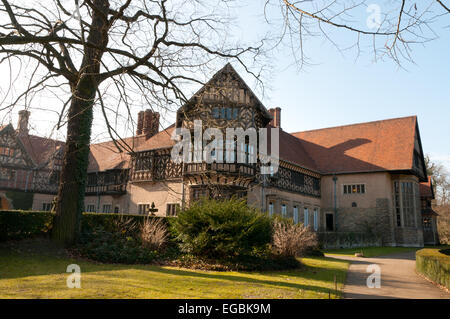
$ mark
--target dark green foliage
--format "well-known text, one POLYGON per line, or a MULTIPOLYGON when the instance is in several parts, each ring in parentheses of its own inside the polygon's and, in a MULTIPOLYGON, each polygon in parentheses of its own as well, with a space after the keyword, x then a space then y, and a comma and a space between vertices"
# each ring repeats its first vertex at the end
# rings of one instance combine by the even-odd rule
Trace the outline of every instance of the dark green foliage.
POLYGON ((4 193, 8 199, 11 200, 14 209, 19 210, 29 210, 32 208, 33 198, 33 193, 24 192, 16 191, 8 191, 4 193))
POLYGON ((35 237, 47 234, 51 228, 54 214, 47 212, 18 211, 0 211, 0 240, 3 241, 11 239, 19 239, 35 237))
MULTIPOLYGON (((20 239, 38 236, 47 235, 51 229, 53 220, 55 214, 50 212, 13 210, 11 211, 0 211, 0 240, 15 239, 20 239)), ((143 223, 145 216, 135 215, 103 214, 97 213, 83 213, 82 218, 82 232, 86 233, 98 227, 102 227, 105 231, 116 232, 124 219, 133 221, 136 225, 135 234, 126 233, 129 236, 137 236, 139 226, 143 223)), ((166 221, 166 217, 149 217, 152 218, 161 218, 166 221)))
POLYGON ((416 270, 424 275, 431 280, 450 289, 450 256, 444 254, 437 249, 423 249, 416 252, 416 270))
POLYGON ((76 251, 84 257, 101 262, 110 263, 143 264, 152 262, 158 255, 158 251, 152 251, 143 247, 140 241, 136 238, 123 233, 106 231, 101 227, 95 227, 91 232, 82 233, 76 247, 76 251))
POLYGON ((293 269, 298 269, 302 265, 296 258, 289 256, 287 257, 266 253, 262 255, 250 256, 242 256, 231 259, 220 259, 222 260, 204 258, 187 254, 179 254, 176 259, 167 264, 171 266, 212 271, 271 271, 293 269))
POLYGON ((235 259, 236 257, 251 256, 257 255, 266 252, 271 241, 272 231, 271 221, 268 217, 254 209, 248 207, 245 201, 231 200, 224 201, 208 200, 206 199, 195 204, 179 214, 178 218, 174 219, 172 223, 172 232, 179 241, 180 247, 183 251, 198 257, 220 259, 235 259))

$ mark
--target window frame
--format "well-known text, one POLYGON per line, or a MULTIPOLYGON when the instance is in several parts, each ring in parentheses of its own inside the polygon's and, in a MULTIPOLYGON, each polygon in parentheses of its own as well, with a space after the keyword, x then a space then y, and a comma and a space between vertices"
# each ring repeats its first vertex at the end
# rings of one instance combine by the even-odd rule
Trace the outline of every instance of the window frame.
POLYGON ((344 183, 346 184, 342 184, 342 195, 366 195, 367 193, 367 187, 366 183, 344 183), (357 191, 353 192, 353 190, 354 189, 357 191))

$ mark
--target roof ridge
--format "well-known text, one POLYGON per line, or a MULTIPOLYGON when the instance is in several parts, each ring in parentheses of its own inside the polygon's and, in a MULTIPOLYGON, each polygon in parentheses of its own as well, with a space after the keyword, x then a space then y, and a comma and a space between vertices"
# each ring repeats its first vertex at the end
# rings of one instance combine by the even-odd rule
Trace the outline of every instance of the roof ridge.
POLYGON ((350 124, 333 126, 329 127, 322 128, 309 130, 303 131, 299 131, 288 133, 290 134, 297 138, 294 134, 310 132, 311 132, 330 129, 347 127, 356 126, 367 124, 373 124, 377 123, 386 122, 397 120, 413 118, 417 119, 417 115, 413 115, 409 116, 386 119, 364 122, 350 124))

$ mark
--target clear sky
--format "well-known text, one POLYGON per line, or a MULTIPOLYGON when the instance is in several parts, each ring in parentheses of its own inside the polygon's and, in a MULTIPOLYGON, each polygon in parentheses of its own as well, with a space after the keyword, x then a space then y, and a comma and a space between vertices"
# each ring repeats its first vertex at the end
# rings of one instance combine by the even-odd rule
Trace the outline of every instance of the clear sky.
MULTIPOLYGON (((281 106, 281 126, 286 131, 291 132, 406 116, 417 115, 424 151, 437 161, 441 161, 450 171, 450 26, 450 17, 448 14, 443 24, 435 26, 440 38, 432 42, 414 47, 413 55, 415 64, 407 63, 403 65, 405 69, 400 69, 391 61, 372 63, 370 54, 363 54, 359 60, 355 62, 355 51, 346 52, 344 56, 323 40, 313 40, 310 44, 306 43, 309 54, 315 64, 300 71, 290 65, 292 59, 281 52, 273 62, 275 70, 269 84, 270 89, 262 99, 266 107, 281 106)), ((259 33, 262 25, 261 12, 255 4, 242 11, 250 20, 244 27, 246 35, 259 33)), ((349 33, 342 32, 336 33, 336 40, 344 39, 349 33)))
MULTIPOLYGON (((450 29, 443 24, 436 26, 440 38, 423 46, 415 46, 413 53, 415 64, 404 64, 405 69, 400 69, 390 61, 372 63, 369 52, 363 53, 360 59, 355 62, 355 53, 351 51, 343 55, 322 39, 311 40, 306 43, 308 52, 314 64, 300 71, 294 66, 287 50, 279 50, 270 61, 271 69, 270 77, 266 77, 264 97, 259 92, 262 101, 268 108, 278 106, 282 108, 281 119, 282 127, 286 132, 291 132, 406 116, 417 115, 419 123, 424 151, 431 156, 433 160, 441 161, 450 171, 450 29)), ((236 10, 238 19, 235 36, 247 39, 255 39, 270 28, 264 23, 262 5, 263 1, 257 0, 236 10)), ((33 132, 48 135, 49 123, 56 120, 54 114, 32 110, 33 132)), ((104 127, 97 123, 94 129, 94 137, 104 131, 104 127)), ((349 35, 339 31, 335 35, 337 40, 344 39, 349 35)), ((253 81, 250 76, 240 73, 252 86, 253 81)), ((8 82, 4 76, 1 83, 4 92, 8 82)), ((9 119, 16 123, 18 117, 14 114, 9 119)), ((450 26, 450 16, 447 15, 445 22, 450 26)), ((61 137, 65 132, 65 127, 57 136, 61 137)), ((3 118, 0 110, 0 119, 3 118)))

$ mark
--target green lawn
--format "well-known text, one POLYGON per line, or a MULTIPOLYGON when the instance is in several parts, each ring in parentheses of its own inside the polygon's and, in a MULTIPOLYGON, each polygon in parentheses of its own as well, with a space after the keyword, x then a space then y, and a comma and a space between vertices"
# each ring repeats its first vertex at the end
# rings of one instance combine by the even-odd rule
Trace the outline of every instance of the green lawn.
POLYGON ((387 255, 397 253, 419 250, 421 248, 401 247, 364 247, 366 248, 361 248, 339 249, 323 250, 324 254, 335 255, 353 256, 357 253, 363 252, 364 257, 374 257, 387 255))
POLYGON ((318 257, 301 259, 305 266, 298 270, 270 272, 221 272, 199 271, 169 267, 163 267, 151 265, 123 265, 99 264, 67 257, 61 250, 29 246, 16 246, 12 247, 0 247, 0 298, 194 298, 329 298, 329 291, 332 298, 339 298, 348 267, 348 262, 329 258, 318 257), (78 264, 81 268, 81 289, 69 289, 66 285, 67 276, 66 269, 69 264, 78 264), (336 275, 338 292, 334 291, 334 279, 336 275))

